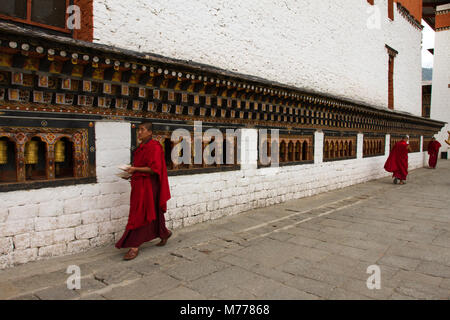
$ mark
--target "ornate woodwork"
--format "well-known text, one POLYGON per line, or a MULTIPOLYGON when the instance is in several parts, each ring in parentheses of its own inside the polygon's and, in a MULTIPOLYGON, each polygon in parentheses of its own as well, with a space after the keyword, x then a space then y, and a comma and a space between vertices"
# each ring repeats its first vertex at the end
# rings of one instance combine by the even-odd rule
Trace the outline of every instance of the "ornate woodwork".
POLYGON ((411 150, 411 152, 420 152, 420 137, 418 136, 410 136, 409 142, 411 150))
POLYGON ((0 164, 0 184, 6 184, 1 190, 13 190, 34 188, 35 186, 44 187, 49 183, 54 186, 58 185, 75 184, 85 182, 92 182, 95 177, 95 143, 93 123, 81 122, 74 123, 58 120, 10 120, 7 126, 0 126, 0 142, 7 146, 5 154, 7 155, 6 163, 0 164), (24 122, 31 126, 19 126, 24 122))
MULTIPOLYGON (((160 143, 164 151, 166 163, 169 175, 191 174, 198 173, 211 172, 211 168, 215 171, 239 170, 240 166, 238 159, 238 137, 234 135, 228 136, 226 132, 222 132, 223 140, 221 144, 219 140, 214 144, 215 137, 208 138, 203 135, 199 141, 195 142, 193 127, 186 127, 190 135, 181 137, 179 141, 172 141, 173 129, 165 129, 155 124, 152 138, 160 143), (174 163, 171 156, 172 152, 178 153, 178 156, 183 157, 182 141, 184 138, 187 144, 186 150, 190 151, 190 160, 186 163, 174 163), (207 164, 203 156, 204 153, 211 154, 217 160, 212 164, 207 164), (202 154, 196 159, 196 154, 195 143, 199 144, 202 154), (227 153, 229 153, 230 158, 227 159, 227 153)), ((139 142, 137 139, 137 125, 132 125, 132 151, 138 146, 139 142)))
POLYGON ((76 178, 89 177, 88 166, 88 158, 87 129, 68 129, 50 128, 46 129, 40 128, 24 128, 16 127, 14 128, 0 127, 0 137, 5 137, 10 141, 14 143, 16 158, 15 164, 17 172, 17 182, 23 182, 27 180, 25 173, 26 165, 31 165, 36 164, 43 160, 45 164, 45 171, 43 177, 37 177, 43 180, 51 180, 56 179, 55 170, 56 166, 55 157, 55 146, 65 138, 69 142, 64 147, 72 146, 73 159, 65 159, 62 163, 73 161, 72 176, 76 178), (27 161, 26 156, 26 146, 28 142, 33 142, 35 141, 44 146, 45 151, 44 154, 36 154, 36 161, 27 161))
POLYGON ((324 139, 323 156, 324 161, 326 161, 352 159, 356 159, 356 135, 337 133, 325 133, 324 139))
POLYGON ((314 138, 313 134, 308 132, 300 133, 279 133, 278 140, 274 140, 270 133, 264 137, 260 134, 258 144, 258 167, 271 166, 262 162, 260 158, 262 155, 267 157, 271 162, 272 150, 273 147, 278 147, 279 162, 279 166, 308 163, 312 163, 314 159, 314 138))
POLYGON ((375 136, 368 134, 364 134, 363 141, 363 157, 380 156, 385 155, 385 136, 375 136))

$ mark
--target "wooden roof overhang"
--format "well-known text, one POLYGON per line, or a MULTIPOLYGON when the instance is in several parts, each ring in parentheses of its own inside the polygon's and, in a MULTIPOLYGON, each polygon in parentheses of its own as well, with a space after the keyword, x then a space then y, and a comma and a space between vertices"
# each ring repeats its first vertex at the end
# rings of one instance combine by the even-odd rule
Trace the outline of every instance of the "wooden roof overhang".
POLYGON ((435 30, 436 14, 436 7, 442 5, 449 4, 450 2, 450 1, 446 0, 422 0, 423 9, 422 13, 422 17, 433 30, 435 30))

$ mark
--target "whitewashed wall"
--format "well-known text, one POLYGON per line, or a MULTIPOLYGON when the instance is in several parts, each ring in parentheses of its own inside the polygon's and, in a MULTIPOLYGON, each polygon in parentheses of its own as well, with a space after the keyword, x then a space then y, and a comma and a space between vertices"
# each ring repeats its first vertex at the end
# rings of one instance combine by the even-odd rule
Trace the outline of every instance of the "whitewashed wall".
MULTIPOLYGON (((394 67, 394 110, 406 111, 418 116, 422 115, 422 66, 421 47, 422 35, 421 31, 408 22, 399 12, 397 9, 394 9, 394 22, 387 18, 387 1, 383 1, 383 6, 382 10, 386 15, 384 22, 384 39, 385 43, 399 52, 395 58, 394 67)), ((397 8, 397 3, 394 3, 394 7, 397 8)), ((386 82, 386 93, 387 91, 387 80, 386 82)), ((387 68, 379 70, 387 70, 387 68)), ((374 1, 376 3, 381 1, 374 1)))
MULTIPOLYGON (((450 148, 448 144, 445 143, 449 136, 447 132, 450 131, 450 89, 448 86, 450 83, 450 30, 449 30, 435 32, 435 46, 434 51, 432 92, 431 107, 431 118, 447 122, 447 123, 436 137, 436 138, 442 145, 440 152, 449 152, 450 148)), ((450 9, 450 4, 442 6, 438 6, 436 10, 443 10, 450 9)), ((448 154, 448 158, 450 159, 450 154, 448 154)))
MULTIPOLYGON (((129 183, 115 176, 119 171, 116 166, 129 162, 130 150, 130 124, 117 122, 97 122, 96 126, 97 166, 98 183, 74 186, 2 193, 0 205, 0 269, 31 261, 84 251, 92 247, 103 245, 112 245, 123 233, 128 218, 130 187, 129 183)), ((308 196, 391 175, 383 170, 383 166, 389 152, 389 136, 387 136, 386 155, 362 159, 362 134, 358 134, 357 151, 357 159, 328 162, 322 162, 323 146, 323 133, 315 132, 315 164, 257 169, 257 130, 247 129, 243 132, 242 169, 238 171, 214 173, 169 177, 172 199, 168 201, 167 226, 175 229, 260 207, 264 207, 289 200, 308 196)), ((410 154, 410 170, 424 166, 425 153, 410 154)))
POLYGON ((395 62, 395 109, 410 112, 417 115, 421 115, 421 31, 415 28, 395 9, 395 18, 392 22, 387 16, 387 0, 377 0, 374 7, 361 0, 288 0, 284 1, 270 0, 170 0, 95 0, 94 5, 94 42, 145 52, 149 52, 184 60, 190 60, 245 74, 252 75, 317 92, 329 94, 387 108, 388 94, 388 58, 385 43, 399 52, 395 62))

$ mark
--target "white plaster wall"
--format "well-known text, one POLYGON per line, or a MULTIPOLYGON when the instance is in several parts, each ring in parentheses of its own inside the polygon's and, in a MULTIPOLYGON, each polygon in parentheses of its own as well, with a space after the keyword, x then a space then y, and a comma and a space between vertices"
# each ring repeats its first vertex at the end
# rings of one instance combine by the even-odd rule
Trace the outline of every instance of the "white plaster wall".
POLYGON ((431 109, 430 118, 447 122, 447 125, 434 137, 442 144, 440 152, 449 152, 450 150, 449 145, 445 142, 449 136, 447 132, 450 131, 450 89, 448 86, 450 83, 450 30, 443 31, 439 31, 435 33, 435 43, 433 69, 432 96, 431 103, 431 109))
POLYGON ((399 51, 395 66, 395 108, 421 115, 421 33, 411 25, 395 9, 395 21, 387 19, 387 0, 377 0, 375 6, 370 6, 367 1, 355 0, 338 1, 330 0, 288 0, 284 1, 268 0, 187 0, 94 0, 94 42, 145 52, 150 52, 174 58, 193 61, 298 87, 387 108, 388 56, 385 47, 385 43, 399 51))
MULTIPOLYGON (((394 110, 404 111, 409 112, 417 116, 421 116, 422 110, 422 68, 421 45, 422 34, 420 30, 416 28, 412 25, 395 9, 393 22, 386 16, 384 20, 385 26, 385 43, 399 52, 395 58, 394 67, 394 110)), ((387 14, 387 7, 382 9, 387 14)), ((398 3, 394 3, 396 9, 398 3)), ((387 80, 386 83, 386 93, 387 91, 387 80)), ((387 0, 382 2, 387 4, 387 0)))
POLYGON ((358 133, 357 136, 357 146, 356 151, 357 159, 362 159, 363 157, 363 150, 364 144, 363 146, 364 140, 364 135, 362 133, 358 133))
POLYGON ((417 152, 415 153, 410 153, 408 156, 408 169, 409 173, 410 171, 415 169, 425 167, 423 166, 428 166, 428 163, 424 160, 429 158, 427 158, 427 153, 425 152, 417 152))
POLYGON ((320 131, 316 131, 314 134, 314 163, 317 164, 318 164, 323 162, 323 151, 324 137, 324 133, 320 131))

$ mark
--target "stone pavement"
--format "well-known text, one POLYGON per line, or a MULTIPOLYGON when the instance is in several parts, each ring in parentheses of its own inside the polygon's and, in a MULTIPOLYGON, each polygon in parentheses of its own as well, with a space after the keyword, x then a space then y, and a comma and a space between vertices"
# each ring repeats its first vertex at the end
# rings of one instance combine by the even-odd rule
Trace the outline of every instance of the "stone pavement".
POLYGON ((126 250, 119 251, 112 246, 94 249, 85 253, 34 262, 0 271, 0 299, 246 299, 450 299, 450 161, 440 160, 436 170, 423 168, 411 172, 406 185, 394 185, 389 177, 306 198, 296 200, 177 230, 165 247, 156 247, 157 239, 143 246, 139 255, 134 261, 123 261, 122 257, 126 250), (81 270, 81 289, 67 290, 67 267, 76 264, 81 270), (381 289, 369 290, 366 283, 371 274, 367 273, 367 267, 377 265, 380 269, 381 289))

